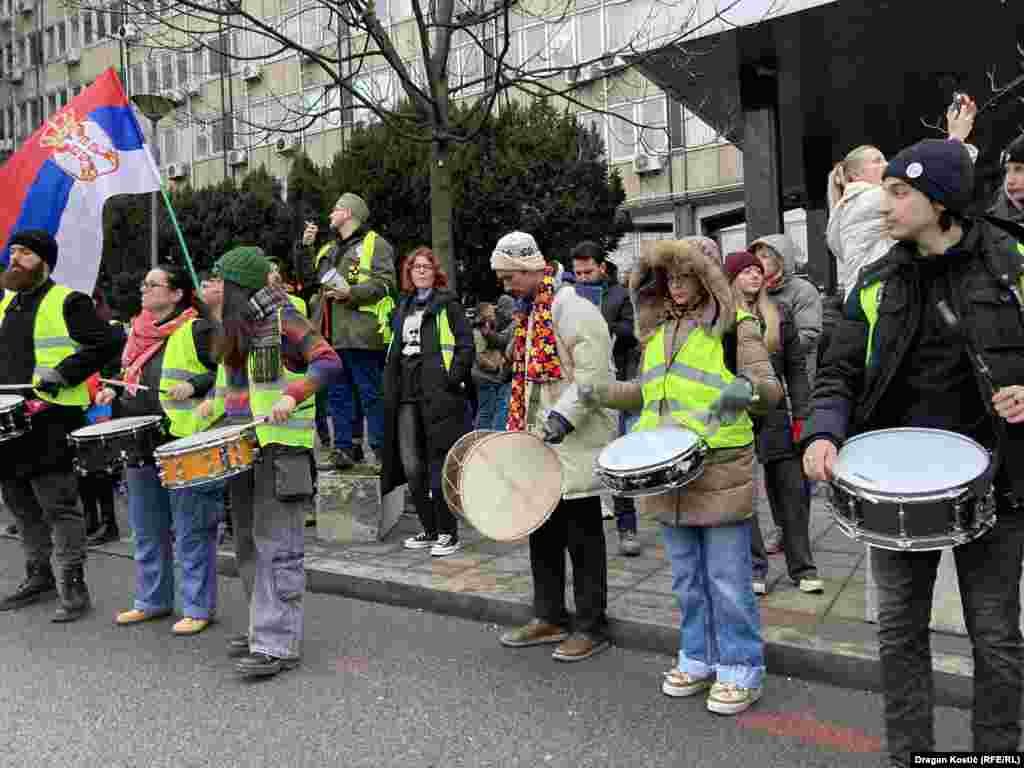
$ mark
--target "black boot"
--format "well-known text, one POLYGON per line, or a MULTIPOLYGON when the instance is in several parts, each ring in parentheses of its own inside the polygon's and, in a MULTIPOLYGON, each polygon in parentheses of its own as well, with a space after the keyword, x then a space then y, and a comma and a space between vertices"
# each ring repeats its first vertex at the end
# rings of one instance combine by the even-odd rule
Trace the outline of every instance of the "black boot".
POLYGON ((14 610, 39 601, 52 599, 57 594, 54 576, 49 563, 39 562, 29 562, 26 566, 27 577, 12 593, 0 599, 0 611, 14 610))
POLYGON ((62 571, 57 587, 60 603, 51 621, 58 623, 63 623, 75 621, 89 611, 91 604, 89 592, 84 580, 84 573, 82 565, 68 567, 62 571))
POLYGON ((115 519, 111 519, 104 522, 92 535, 88 536, 87 543, 90 546, 96 546, 120 540, 119 528, 115 519))
POLYGON ((272 677, 280 672, 296 667, 299 663, 299 659, 283 659, 260 653, 248 653, 250 654, 241 658, 235 664, 237 672, 246 677, 255 677, 259 678, 272 677))

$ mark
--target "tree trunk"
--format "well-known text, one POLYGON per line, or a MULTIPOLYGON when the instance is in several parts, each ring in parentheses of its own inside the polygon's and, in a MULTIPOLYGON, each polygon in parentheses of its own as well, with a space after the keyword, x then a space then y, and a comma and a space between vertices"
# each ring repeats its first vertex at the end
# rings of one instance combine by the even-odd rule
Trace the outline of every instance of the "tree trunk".
POLYGON ((457 292, 456 262, 453 245, 453 207, 452 178, 450 164, 450 147, 447 141, 434 139, 431 146, 431 158, 430 177, 432 248, 447 276, 450 289, 457 292))

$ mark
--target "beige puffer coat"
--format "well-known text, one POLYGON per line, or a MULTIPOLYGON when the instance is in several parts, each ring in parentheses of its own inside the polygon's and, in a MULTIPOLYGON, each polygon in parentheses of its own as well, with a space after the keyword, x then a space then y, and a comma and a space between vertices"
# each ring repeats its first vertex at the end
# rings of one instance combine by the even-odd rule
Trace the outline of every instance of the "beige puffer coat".
MULTIPOLYGON (((641 258, 630 284, 636 315, 637 335, 644 349, 660 327, 664 327, 665 359, 670 361, 687 341, 688 329, 667 315, 668 296, 667 273, 689 270, 699 277, 709 298, 718 306, 708 333, 720 338, 732 330, 737 334, 737 372, 749 376, 760 399, 750 413, 760 415, 772 411, 784 394, 773 370, 756 320, 745 321, 736 326, 736 309, 727 279, 718 262, 690 242, 665 240, 654 243, 641 258), (640 292, 639 288, 650 284, 653 271, 653 287, 640 292)), ((753 442, 745 447, 713 450, 706 456, 704 474, 685 487, 660 495, 636 498, 638 513, 671 526, 714 526, 737 522, 753 516, 753 473, 755 456, 753 442)), ((641 385, 636 382, 615 382, 599 395, 603 405, 623 410, 640 410, 643 405, 641 385)), ((662 404, 660 426, 679 426, 662 404)))

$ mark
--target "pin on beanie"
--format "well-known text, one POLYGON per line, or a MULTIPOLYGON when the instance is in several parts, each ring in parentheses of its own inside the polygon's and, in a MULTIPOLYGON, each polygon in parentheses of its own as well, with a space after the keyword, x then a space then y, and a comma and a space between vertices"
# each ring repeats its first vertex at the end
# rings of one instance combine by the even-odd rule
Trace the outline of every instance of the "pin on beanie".
POLYGON ((974 167, 969 154, 961 142, 952 140, 925 140, 904 149, 888 162, 883 178, 900 178, 933 201, 941 204, 952 213, 963 213, 973 199, 974 187, 974 167))

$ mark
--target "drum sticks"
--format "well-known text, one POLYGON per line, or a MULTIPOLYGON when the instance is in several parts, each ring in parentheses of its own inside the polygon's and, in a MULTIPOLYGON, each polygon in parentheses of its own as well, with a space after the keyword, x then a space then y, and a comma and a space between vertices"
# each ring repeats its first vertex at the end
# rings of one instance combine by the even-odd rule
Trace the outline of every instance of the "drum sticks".
MULTIPOLYGON (((135 387, 136 389, 149 391, 153 388, 151 387, 139 384, 132 384, 128 382, 119 380, 99 378, 98 381, 105 384, 122 387, 135 387)), ((166 394, 167 390, 160 388, 159 392, 166 394)))

